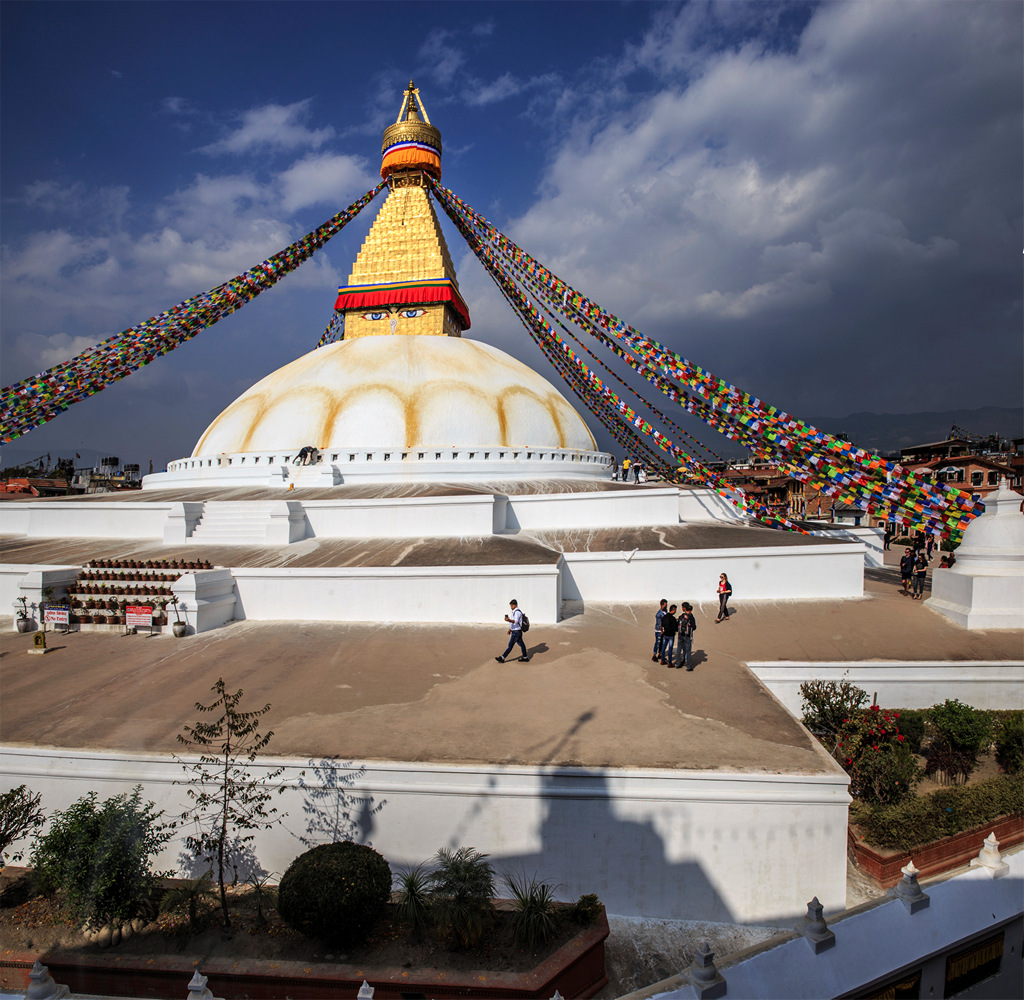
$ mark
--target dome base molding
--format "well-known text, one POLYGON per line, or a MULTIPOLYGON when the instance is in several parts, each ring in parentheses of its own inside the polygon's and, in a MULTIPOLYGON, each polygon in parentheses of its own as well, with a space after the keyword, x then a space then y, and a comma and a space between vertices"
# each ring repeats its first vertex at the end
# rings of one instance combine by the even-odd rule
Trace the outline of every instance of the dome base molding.
POLYGON ((611 454, 589 450, 514 448, 498 445, 456 449, 419 447, 401 449, 368 447, 321 451, 317 464, 302 465, 294 451, 223 454, 216 456, 195 456, 170 462, 166 471, 144 476, 143 490, 193 486, 220 486, 327 487, 356 482, 481 482, 512 479, 610 479, 613 460, 611 454))

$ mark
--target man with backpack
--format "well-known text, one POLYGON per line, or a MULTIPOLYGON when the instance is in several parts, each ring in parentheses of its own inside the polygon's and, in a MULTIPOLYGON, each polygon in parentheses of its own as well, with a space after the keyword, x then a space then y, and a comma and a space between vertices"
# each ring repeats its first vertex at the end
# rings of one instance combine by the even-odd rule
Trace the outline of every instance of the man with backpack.
POLYGON ((692 611, 692 606, 687 602, 683 602, 681 606, 682 610, 678 618, 678 627, 681 665, 684 665, 687 671, 693 671, 692 656, 692 637, 697 626, 692 611))
POLYGON ((523 633, 529 629, 529 621, 519 608, 517 600, 510 600, 511 617, 505 614, 504 619, 509 625, 508 633, 509 637, 508 647, 502 655, 495 657, 498 662, 504 663, 515 644, 519 645, 523 654, 518 658, 518 662, 529 662, 529 656, 523 640, 523 633))

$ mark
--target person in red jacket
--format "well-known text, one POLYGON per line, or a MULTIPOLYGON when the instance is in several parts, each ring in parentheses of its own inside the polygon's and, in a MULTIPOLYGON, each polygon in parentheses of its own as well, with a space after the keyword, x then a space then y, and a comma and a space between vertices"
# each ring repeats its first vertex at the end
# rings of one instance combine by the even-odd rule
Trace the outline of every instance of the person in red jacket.
POLYGON ((732 593, 732 587, 728 579, 727 574, 721 573, 718 587, 719 605, 719 612, 716 623, 729 619, 729 612, 727 606, 728 600, 732 593))

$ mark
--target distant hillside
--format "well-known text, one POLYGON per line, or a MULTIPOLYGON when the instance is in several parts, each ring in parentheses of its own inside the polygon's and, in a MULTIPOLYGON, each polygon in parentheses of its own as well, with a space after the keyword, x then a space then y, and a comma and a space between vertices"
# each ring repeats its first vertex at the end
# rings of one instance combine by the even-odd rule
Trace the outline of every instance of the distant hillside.
POLYGON ((996 434, 1011 439, 1024 437, 1024 407, 984 407, 979 409, 895 414, 857 413, 842 417, 817 417, 809 419, 809 423, 832 434, 845 433, 854 445, 873 452, 896 452, 905 447, 946 439, 954 424, 972 433, 982 436, 996 434))

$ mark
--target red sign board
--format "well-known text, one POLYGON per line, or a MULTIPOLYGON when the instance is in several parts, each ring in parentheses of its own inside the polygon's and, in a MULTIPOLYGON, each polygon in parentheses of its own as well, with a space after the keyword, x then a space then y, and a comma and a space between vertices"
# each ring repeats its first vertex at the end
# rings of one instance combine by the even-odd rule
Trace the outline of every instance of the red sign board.
POLYGON ((152 626, 153 606, 126 606, 126 627, 132 627, 143 626, 148 627, 152 626))
POLYGON ((59 624, 67 626, 69 623, 69 607, 65 605, 51 605, 44 608, 44 622, 50 624, 59 624))

